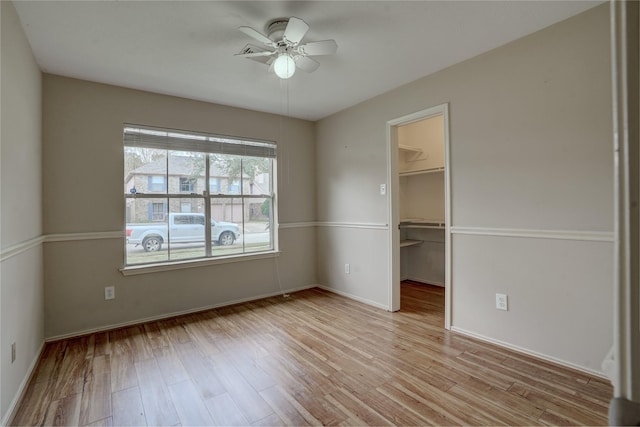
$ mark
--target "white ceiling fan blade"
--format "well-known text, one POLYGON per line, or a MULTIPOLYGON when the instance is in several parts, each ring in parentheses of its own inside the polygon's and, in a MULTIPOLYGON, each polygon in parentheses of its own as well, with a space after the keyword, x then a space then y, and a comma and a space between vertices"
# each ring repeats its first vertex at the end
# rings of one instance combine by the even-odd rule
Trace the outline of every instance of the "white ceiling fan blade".
POLYGON ((294 59, 296 66, 306 72, 310 73, 314 71, 318 68, 320 64, 316 61, 308 57, 304 56, 295 56, 294 59))
POLYGON ((325 41, 310 42, 303 45, 298 46, 297 50, 300 54, 305 55, 327 55, 334 54, 337 50, 338 46, 335 40, 323 40, 325 41))
POLYGON ((258 57, 270 56, 276 53, 276 52, 267 51, 263 51, 261 52, 241 53, 234 55, 237 56, 243 57, 247 58, 258 57))
POLYGON ((275 47, 276 45, 274 42, 267 37, 262 34, 254 29, 250 27, 244 26, 242 26, 238 28, 238 29, 247 35, 269 46, 275 47))
POLYGON ((239 56, 247 58, 258 57, 268 56, 272 55, 276 53, 276 51, 271 51, 258 46, 255 46, 251 44, 247 44, 239 53, 234 56, 239 56))
POLYGON ((283 39, 291 44, 296 45, 300 42, 305 35, 309 29, 309 26, 301 19, 294 17, 290 17, 287 26, 283 35, 283 39))

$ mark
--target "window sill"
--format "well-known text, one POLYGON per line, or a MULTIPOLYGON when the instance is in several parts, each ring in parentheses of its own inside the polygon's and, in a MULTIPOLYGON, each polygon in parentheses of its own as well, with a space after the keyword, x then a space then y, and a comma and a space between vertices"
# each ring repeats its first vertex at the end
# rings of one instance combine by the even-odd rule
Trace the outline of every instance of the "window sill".
POLYGON ((193 268, 232 263, 278 257, 280 253, 279 251, 268 251, 249 255, 245 254, 203 259, 171 262, 136 266, 129 266, 119 269, 123 276, 127 276, 145 274, 159 272, 193 268))

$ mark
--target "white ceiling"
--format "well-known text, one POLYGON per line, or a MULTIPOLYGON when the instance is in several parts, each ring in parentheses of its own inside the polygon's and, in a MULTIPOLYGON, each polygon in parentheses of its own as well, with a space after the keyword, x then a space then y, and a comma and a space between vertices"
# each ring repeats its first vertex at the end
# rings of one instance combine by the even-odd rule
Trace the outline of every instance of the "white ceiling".
POLYGON ((590 8, 602 2, 572 1, 202 1, 51 1, 14 1, 16 8, 38 63, 45 72, 116 85, 313 120, 319 119, 365 100, 531 33, 590 8), (311 27, 303 42, 334 38, 339 46, 337 55, 316 57, 322 65, 312 74, 299 71, 285 83, 269 72, 264 64, 234 56, 246 44, 255 42, 236 28, 246 24, 265 34, 265 24, 272 18, 296 16, 306 21, 311 27))

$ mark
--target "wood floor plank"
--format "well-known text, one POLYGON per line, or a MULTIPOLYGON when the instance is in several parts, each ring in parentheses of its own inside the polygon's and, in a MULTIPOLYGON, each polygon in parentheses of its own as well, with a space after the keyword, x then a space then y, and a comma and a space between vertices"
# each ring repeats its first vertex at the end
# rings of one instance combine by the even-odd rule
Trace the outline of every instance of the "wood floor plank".
POLYGON ((112 417, 106 417, 108 418, 101 419, 89 424, 86 424, 86 426, 97 427, 114 427, 113 421, 112 417))
POLYGON ((147 425, 145 413, 139 388, 137 387, 127 389, 112 393, 113 417, 113 424, 119 426, 145 426, 147 425))
POLYGON ((444 288, 414 283, 402 283, 400 312, 392 313, 317 288, 291 294, 288 298, 279 296, 46 344, 23 399, 10 425, 304 425, 606 425, 608 404, 613 392, 610 384, 605 380, 444 329, 444 288))
POLYGON ((592 423, 602 424, 606 424, 608 420, 602 413, 595 412, 575 401, 568 401, 565 399, 560 399, 556 396, 543 392, 541 392, 532 387, 515 382, 509 391, 518 394, 539 407, 544 407, 545 411, 557 414, 562 413, 565 420, 575 425, 588 425, 592 423))
POLYGON ((152 426, 167 425, 174 425, 180 422, 180 420, 174 406, 169 390, 157 361, 154 359, 149 359, 135 364, 139 387, 147 423, 152 426))
POLYGON ((80 413, 80 424, 85 425, 112 416, 111 393, 110 356, 106 355, 94 357, 89 364, 83 388, 80 413))
POLYGON ((162 331, 158 323, 159 322, 148 322, 143 325, 144 331, 148 338, 153 351, 159 348, 167 347, 170 345, 168 339, 162 331))
POLYGON ((263 390, 259 394, 271 407, 276 414, 288 425, 303 426, 301 425, 318 426, 323 424, 317 419, 289 394, 277 385, 263 390))
POLYGON ((184 328, 183 324, 177 319, 173 318, 159 321, 157 323, 160 328, 162 332, 170 343, 174 344, 178 344, 190 342, 191 338, 187 332, 184 328))
POLYGON ((205 404, 216 425, 223 426, 246 426, 250 424, 248 420, 244 416, 231 397, 228 393, 224 393, 205 400, 205 404))
POLYGON ((446 392, 457 400, 467 402, 479 416, 497 420, 489 424, 494 425, 505 425, 530 426, 539 424, 538 420, 517 411, 513 411, 503 406, 501 402, 495 402, 490 399, 485 399, 477 395, 475 391, 470 391, 462 385, 456 385, 446 392))
POLYGON ((56 379, 50 379, 49 381, 33 382, 29 384, 22 403, 17 409, 16 414, 12 423, 15 425, 22 425, 29 426, 42 425, 47 414, 47 411, 52 399, 57 381, 56 379))
POLYGON ((324 425, 329 426, 339 425, 340 423, 345 422, 347 418, 342 410, 329 402, 326 395, 324 396, 318 393, 300 392, 296 390, 287 389, 287 392, 306 410, 316 419, 324 425))
POLYGON ((112 392, 124 390, 138 385, 135 367, 135 351, 131 344, 129 337, 125 329, 119 329, 110 332, 109 339, 111 346, 110 362, 111 368, 111 382, 112 392))
POLYGON ((360 400, 370 407, 390 420, 392 424, 399 425, 416 426, 426 422, 420 416, 403 405, 398 405, 398 403, 388 398, 388 396, 381 392, 379 387, 362 394, 358 394, 360 400), (403 407, 403 411, 396 411, 393 409, 399 407, 403 407))
POLYGON ((109 338, 109 333, 107 332, 95 333, 95 341, 94 356, 107 355, 111 353, 111 348, 109 338))
POLYGON ((127 389, 138 385, 135 367, 134 359, 132 354, 111 354, 111 367, 110 376, 112 391, 114 392, 127 389))
POLYGON ((169 386, 170 393, 181 423, 183 426, 205 426, 214 425, 213 420, 196 387, 190 380, 177 383, 169 386))
POLYGON ((246 354, 240 353, 234 353, 232 358, 230 360, 236 368, 237 370, 243 377, 257 392, 267 388, 277 385, 277 380, 272 377, 269 373, 261 367, 255 359, 246 354))
POLYGON ((68 342, 64 350, 64 354, 58 371, 56 376, 57 380, 52 400, 59 400, 68 396, 82 392, 83 388, 85 371, 87 364, 87 360, 85 356, 87 352, 88 337, 76 338, 68 342))
POLYGON ((54 401, 49 405, 45 420, 44 421, 44 425, 49 426, 72 426, 79 425, 80 419, 81 400, 82 396, 81 394, 77 394, 66 397, 60 400, 54 401))
POLYGON ((154 353, 155 359, 162 374, 166 384, 169 385, 188 380, 189 376, 178 356, 173 346, 167 346, 154 349, 154 353))
POLYGON ((65 340, 52 343, 46 343, 43 353, 36 368, 33 378, 34 382, 48 381, 53 378, 56 379, 64 356, 64 352, 66 345, 65 340))
MULTIPOLYGON (((596 400, 589 398, 585 398, 576 393, 574 387, 568 387, 566 383, 560 384, 536 376, 524 371, 509 367, 502 363, 494 363, 490 360, 484 360, 485 366, 490 366, 492 371, 498 374, 509 376, 516 382, 508 390, 513 391, 514 387, 517 383, 526 384, 527 388, 535 390, 546 395, 553 396, 554 401, 561 401, 569 403, 568 409, 573 403, 585 409, 600 414, 607 413, 607 409, 608 399, 596 400)), ((608 388, 603 385, 603 388, 608 388)))
POLYGON ((188 374, 191 380, 198 390, 203 400, 223 393, 227 391, 221 381, 216 374, 215 368, 211 362, 211 360, 204 355, 193 341, 182 344, 174 344, 178 357, 188 374))
POLYGON ((272 414, 251 424, 253 426, 259 427, 262 426, 266 427, 281 426, 285 425, 283 421, 281 420, 277 414, 273 413, 272 414))
POLYGON ((242 413, 250 423, 256 422, 268 416, 274 412, 271 408, 258 393, 244 378, 237 370, 233 364, 229 362, 227 358, 219 355, 213 355, 213 371, 222 384, 223 388, 231 397, 242 413))
POLYGON ((425 399, 410 391, 399 384, 386 384, 376 389, 379 393, 387 398, 390 402, 394 402, 403 407, 408 411, 419 417, 422 420, 434 425, 446 425, 463 424, 468 425, 473 424, 466 420, 461 419, 455 414, 448 413, 438 404, 436 399, 425 399))
POLYGON ((213 354, 218 353, 222 350, 215 344, 216 334, 206 325, 206 321, 201 321, 195 314, 192 318, 193 320, 184 324, 185 329, 195 342, 196 345, 206 354, 213 354))
POLYGON ((126 332, 131 344, 131 348, 134 356, 134 362, 138 362, 154 358, 152 346, 143 326, 134 326, 136 327, 127 328, 126 332))
POLYGON ((390 420, 386 418, 373 407, 345 388, 340 388, 325 397, 332 403, 343 410, 344 414, 349 416, 349 419, 359 425, 387 425, 392 424, 390 420))

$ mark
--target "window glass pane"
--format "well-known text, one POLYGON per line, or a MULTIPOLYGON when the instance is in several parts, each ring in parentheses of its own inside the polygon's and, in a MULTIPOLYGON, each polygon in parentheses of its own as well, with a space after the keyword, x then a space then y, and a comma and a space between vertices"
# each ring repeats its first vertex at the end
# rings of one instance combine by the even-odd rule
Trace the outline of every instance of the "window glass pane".
POLYGON ((176 151, 169 151, 168 173, 169 187, 169 193, 173 194, 184 193, 194 193, 201 194, 205 189, 205 160, 204 155, 200 153, 176 151))
POLYGON ((134 264, 169 261, 166 245, 167 240, 168 199, 164 198, 153 199, 129 198, 126 201, 126 214, 127 218, 126 229, 126 264, 134 264))
POLYGON ((168 244, 169 260, 178 260, 194 258, 200 258, 205 256, 204 198, 171 198, 169 204, 169 239, 168 244), (181 209, 188 204, 191 208, 191 213, 186 213, 181 209))
POLYGON ((219 177, 211 177, 209 180, 209 190, 211 194, 221 194, 222 189, 221 182, 221 178, 219 177))
POLYGON ((229 179, 228 182, 228 186, 227 193, 230 194, 237 195, 241 194, 240 181, 237 179, 229 179))
POLYGON ((245 253, 271 250, 273 247, 272 207, 271 198, 245 198, 245 223, 243 236, 244 248, 245 253))
POLYGON ((236 155, 210 154, 210 178, 215 178, 219 179, 220 185, 220 189, 217 191, 212 191, 212 194, 230 194, 237 195, 241 194, 240 181, 240 176, 242 169, 242 163, 243 157, 236 155))
POLYGON ((269 195, 271 194, 271 169, 272 159, 252 157, 245 157, 242 159, 243 175, 243 195, 258 195, 262 194, 269 195))
POLYGON ((212 242, 213 240, 212 255, 217 256, 235 254, 243 252, 243 238, 242 234, 243 206, 241 198, 211 198, 211 205, 212 227, 212 242))
POLYGON ((162 150, 136 147, 124 147, 124 159, 125 167, 124 190, 125 194, 146 193, 166 193, 166 151, 162 150))

